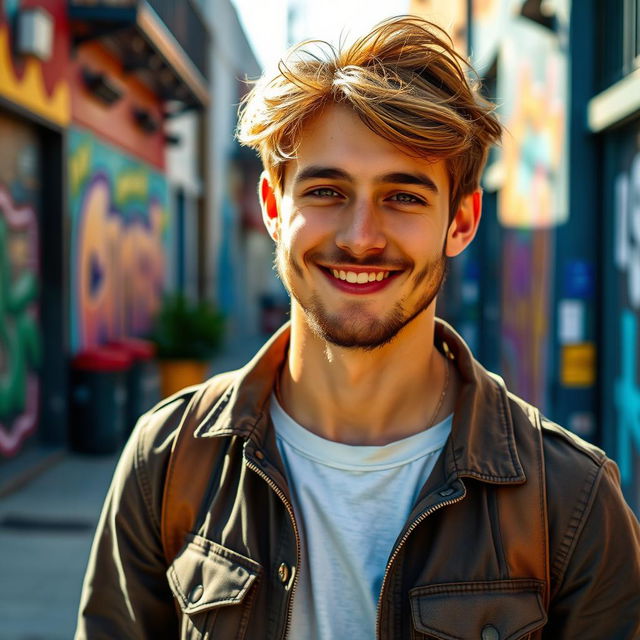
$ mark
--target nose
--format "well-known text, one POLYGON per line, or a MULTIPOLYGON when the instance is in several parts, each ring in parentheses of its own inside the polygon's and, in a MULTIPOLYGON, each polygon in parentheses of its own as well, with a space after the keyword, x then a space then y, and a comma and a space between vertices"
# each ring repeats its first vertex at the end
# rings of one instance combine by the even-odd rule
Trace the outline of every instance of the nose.
POLYGON ((336 245, 355 256, 359 256, 382 251, 386 246, 386 238, 383 228, 380 213, 376 211, 375 206, 370 202, 362 200, 355 203, 351 210, 345 213, 342 224, 336 236, 336 245))

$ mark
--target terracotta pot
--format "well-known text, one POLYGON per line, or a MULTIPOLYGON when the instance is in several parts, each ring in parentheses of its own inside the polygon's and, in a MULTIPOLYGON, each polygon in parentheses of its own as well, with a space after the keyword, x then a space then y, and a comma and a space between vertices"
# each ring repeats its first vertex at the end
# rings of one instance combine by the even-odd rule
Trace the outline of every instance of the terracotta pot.
POLYGON ((209 361, 193 360, 168 359, 159 361, 161 394, 163 399, 177 392, 186 387, 201 383, 206 379, 209 366, 209 361))

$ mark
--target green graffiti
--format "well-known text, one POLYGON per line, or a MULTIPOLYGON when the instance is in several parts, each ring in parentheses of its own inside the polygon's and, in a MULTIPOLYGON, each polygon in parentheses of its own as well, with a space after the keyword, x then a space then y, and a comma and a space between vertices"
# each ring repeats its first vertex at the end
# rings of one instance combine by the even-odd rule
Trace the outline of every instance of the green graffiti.
POLYGON ((0 418, 23 413, 26 407, 27 393, 27 378, 29 369, 41 365, 41 342, 36 319, 32 313, 31 307, 37 299, 38 285, 36 274, 27 271, 22 273, 17 278, 12 278, 11 265, 9 258, 9 234, 5 220, 0 216, 0 418))

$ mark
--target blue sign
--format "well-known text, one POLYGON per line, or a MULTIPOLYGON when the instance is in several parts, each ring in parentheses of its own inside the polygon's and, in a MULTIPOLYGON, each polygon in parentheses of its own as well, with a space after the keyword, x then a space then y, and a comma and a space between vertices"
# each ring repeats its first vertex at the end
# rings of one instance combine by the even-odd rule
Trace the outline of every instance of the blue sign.
POLYGON ((594 268, 592 263, 584 260, 571 260, 566 262, 564 270, 564 279, 563 284, 564 296, 568 298, 573 298, 584 299, 593 297, 594 293, 594 268))

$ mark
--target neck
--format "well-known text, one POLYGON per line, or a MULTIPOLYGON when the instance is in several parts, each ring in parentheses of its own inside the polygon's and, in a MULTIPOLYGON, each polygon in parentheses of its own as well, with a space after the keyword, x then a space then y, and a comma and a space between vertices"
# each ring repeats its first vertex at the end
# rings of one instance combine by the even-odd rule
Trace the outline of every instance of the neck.
POLYGON ((454 382, 450 380, 445 400, 440 403, 447 378, 447 361, 434 346, 434 305, 406 325, 389 344, 370 351, 338 347, 325 341, 310 329, 301 310, 294 305, 292 309, 292 325, 288 359, 280 380, 280 399, 285 410, 299 423, 321 437, 350 444, 365 445, 379 445, 388 443, 424 430, 451 412, 454 382))

